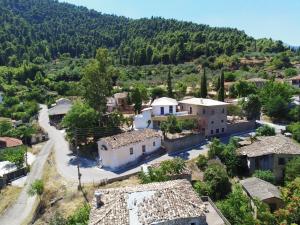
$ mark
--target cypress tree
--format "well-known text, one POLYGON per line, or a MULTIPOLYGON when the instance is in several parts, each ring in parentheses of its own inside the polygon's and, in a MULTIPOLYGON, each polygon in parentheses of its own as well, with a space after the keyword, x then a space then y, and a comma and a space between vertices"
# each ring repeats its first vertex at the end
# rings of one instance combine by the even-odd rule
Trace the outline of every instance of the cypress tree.
POLYGON ((219 81, 218 97, 219 102, 220 101, 224 101, 225 97, 225 93, 224 82, 224 71, 222 70, 219 81))
POLYGON ((201 98, 206 98, 207 96, 207 84, 206 71, 204 67, 203 71, 203 75, 201 77, 201 87, 200 94, 201 98))
POLYGON ((169 70, 167 80, 167 87, 168 97, 172 98, 173 96, 172 80, 171 72, 171 68, 169 68, 169 70))

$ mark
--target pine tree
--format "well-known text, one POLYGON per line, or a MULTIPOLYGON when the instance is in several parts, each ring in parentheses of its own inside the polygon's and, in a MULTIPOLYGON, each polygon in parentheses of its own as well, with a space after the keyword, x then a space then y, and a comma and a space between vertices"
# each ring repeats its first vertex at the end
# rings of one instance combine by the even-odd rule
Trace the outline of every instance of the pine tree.
POLYGON ((168 97, 172 98, 173 97, 173 93, 172 82, 171 70, 169 67, 169 71, 167 81, 167 85, 168 97))
POLYGON ((204 67, 203 71, 203 75, 201 77, 201 84, 200 97, 202 98, 206 98, 207 96, 207 84, 206 71, 204 67))
POLYGON ((142 98, 139 88, 136 87, 133 92, 132 95, 132 100, 134 104, 134 110, 136 114, 139 114, 141 112, 142 106, 142 98))
POLYGON ((218 100, 220 101, 224 101, 225 97, 225 93, 224 82, 224 71, 222 71, 220 77, 219 81, 219 85, 217 86, 219 86, 218 93, 218 100))

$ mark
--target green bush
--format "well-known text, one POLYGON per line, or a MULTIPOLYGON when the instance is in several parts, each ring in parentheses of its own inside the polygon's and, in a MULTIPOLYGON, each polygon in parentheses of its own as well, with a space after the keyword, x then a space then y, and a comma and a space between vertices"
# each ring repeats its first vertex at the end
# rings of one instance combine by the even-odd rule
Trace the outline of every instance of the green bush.
POLYGON ((267 125, 264 125, 262 126, 257 129, 256 130, 256 135, 259 136, 274 136, 275 134, 275 130, 274 128, 267 125))
POLYGON ((258 170, 254 171, 254 172, 252 176, 266 181, 271 183, 275 184, 275 177, 272 171, 268 170, 258 170))
POLYGON ((211 196, 212 194, 212 190, 210 184, 209 184, 205 182, 203 182, 197 181, 193 186, 195 190, 199 195, 200 196, 211 196))
POLYGON ((89 219, 90 209, 91 209, 90 205, 86 204, 84 204, 84 205, 76 210, 74 214, 69 217, 68 216, 67 223, 69 225, 88 225, 89 219))
POLYGON ((207 166, 208 160, 206 156, 200 154, 197 158, 196 165, 197 165, 199 169, 204 170, 205 170, 207 166))
POLYGON ((296 122, 298 123, 293 123, 287 126, 287 131, 291 133, 292 133, 293 139, 294 139, 298 142, 300 142, 300 122, 296 122))
POLYGON ((190 120, 186 119, 188 120, 183 120, 178 122, 179 124, 179 128, 180 126, 181 130, 193 130, 197 128, 197 120, 190 120))
POLYGON ((20 146, 22 147, 9 148, 2 150, 1 149, 0 156, 0 161, 8 161, 15 164, 17 167, 18 168, 22 168, 24 165, 24 156, 26 151, 26 147, 24 146, 20 146))
POLYGON ((290 161, 288 162, 286 166, 285 177, 285 181, 290 182, 288 181, 293 181, 295 178, 300 177, 300 157, 295 157, 297 158, 294 158, 290 161))

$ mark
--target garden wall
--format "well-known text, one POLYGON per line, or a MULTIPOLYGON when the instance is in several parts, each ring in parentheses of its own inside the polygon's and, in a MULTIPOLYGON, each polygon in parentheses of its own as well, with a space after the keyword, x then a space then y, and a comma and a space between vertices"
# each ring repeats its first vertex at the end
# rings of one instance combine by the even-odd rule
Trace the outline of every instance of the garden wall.
POLYGON ((162 145, 164 146, 168 153, 172 153, 185 150, 199 145, 205 140, 205 136, 204 136, 200 134, 193 134, 191 135, 179 138, 173 139, 169 139, 165 138, 163 141, 162 145))
POLYGON ((255 121, 239 121, 241 122, 227 124, 227 134, 232 134, 236 133, 245 132, 250 130, 254 130, 256 128, 256 124, 255 121))

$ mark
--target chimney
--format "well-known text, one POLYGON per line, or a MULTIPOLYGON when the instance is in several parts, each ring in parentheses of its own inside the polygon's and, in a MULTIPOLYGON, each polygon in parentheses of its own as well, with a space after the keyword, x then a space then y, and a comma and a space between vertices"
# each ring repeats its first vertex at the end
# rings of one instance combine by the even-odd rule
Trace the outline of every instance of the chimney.
POLYGON ((95 191, 94 195, 96 199, 96 208, 100 208, 103 203, 102 204, 101 198, 103 194, 101 192, 97 191, 95 191))

